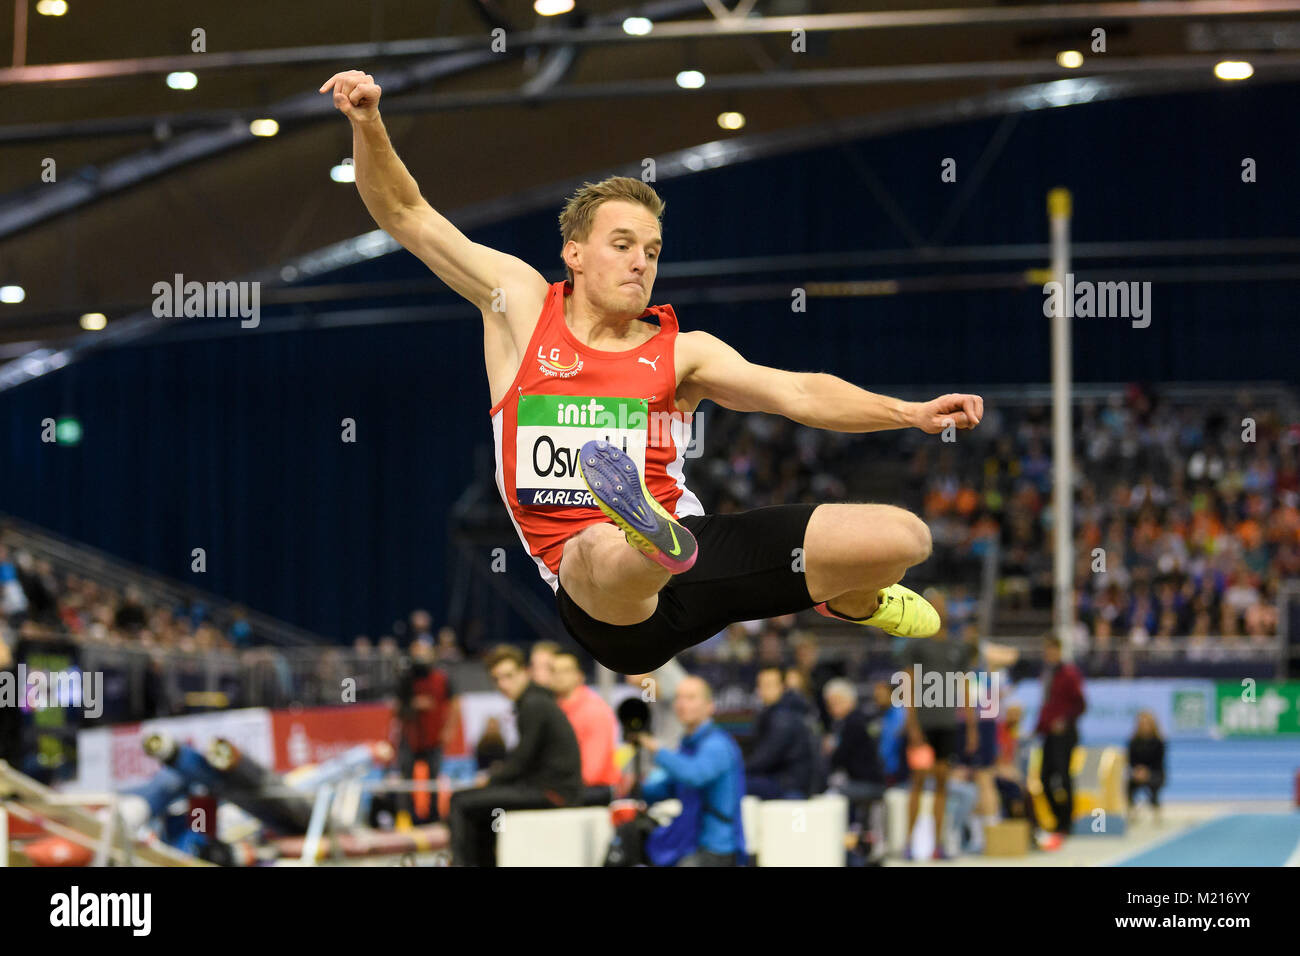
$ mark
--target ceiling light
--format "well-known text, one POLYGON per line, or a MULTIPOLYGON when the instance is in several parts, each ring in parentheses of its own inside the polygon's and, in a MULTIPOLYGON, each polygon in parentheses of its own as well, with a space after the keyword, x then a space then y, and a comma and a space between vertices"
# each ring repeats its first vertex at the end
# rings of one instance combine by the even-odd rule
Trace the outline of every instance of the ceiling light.
POLYGON ((1220 79, 1227 81, 1247 79, 1253 75, 1253 67, 1249 62, 1241 61, 1220 61, 1214 68, 1215 75, 1220 79))

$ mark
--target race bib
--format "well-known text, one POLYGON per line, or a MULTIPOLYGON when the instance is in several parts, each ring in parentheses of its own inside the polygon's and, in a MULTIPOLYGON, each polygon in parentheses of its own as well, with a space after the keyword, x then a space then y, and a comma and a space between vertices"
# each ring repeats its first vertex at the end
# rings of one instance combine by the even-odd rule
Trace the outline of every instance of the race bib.
POLYGON ((602 439, 615 445, 630 456, 643 476, 648 432, 648 401, 644 399, 598 396, 521 395, 518 400, 516 438, 516 493, 520 506, 534 508, 597 507, 578 470, 581 446, 588 441, 602 439))

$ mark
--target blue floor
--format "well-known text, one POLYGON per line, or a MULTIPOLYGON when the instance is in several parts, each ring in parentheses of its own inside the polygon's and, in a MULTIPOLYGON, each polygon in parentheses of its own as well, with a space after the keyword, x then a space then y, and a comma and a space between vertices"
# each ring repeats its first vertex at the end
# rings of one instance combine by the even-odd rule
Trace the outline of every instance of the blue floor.
POLYGON ((1300 811, 1289 814, 1235 814, 1206 823, 1115 865, 1131 867, 1170 867, 1189 866, 1262 867, 1283 865, 1300 844, 1300 811))

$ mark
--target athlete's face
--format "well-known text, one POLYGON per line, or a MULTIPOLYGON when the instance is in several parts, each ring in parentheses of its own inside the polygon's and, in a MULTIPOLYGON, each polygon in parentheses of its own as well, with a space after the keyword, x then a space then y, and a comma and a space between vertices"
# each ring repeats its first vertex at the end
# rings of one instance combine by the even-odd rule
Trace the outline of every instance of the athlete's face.
POLYGON ((623 201, 609 201, 598 206, 591 232, 586 242, 578 244, 575 283, 580 273, 587 297, 606 312, 640 315, 649 303, 657 269, 662 240, 658 224, 652 213, 640 204, 623 201))

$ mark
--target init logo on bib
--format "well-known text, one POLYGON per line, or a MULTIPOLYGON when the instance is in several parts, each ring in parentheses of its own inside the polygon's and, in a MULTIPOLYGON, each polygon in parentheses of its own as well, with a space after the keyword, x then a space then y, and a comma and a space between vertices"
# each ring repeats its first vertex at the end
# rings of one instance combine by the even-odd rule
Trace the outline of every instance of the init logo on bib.
POLYGON ((648 403, 646 399, 600 396, 521 395, 518 400, 516 424, 516 494, 520 506, 543 508, 578 507, 596 507, 579 470, 580 449, 588 440, 601 439, 610 442, 630 456, 641 474, 645 474, 645 458, 648 435, 648 403))

